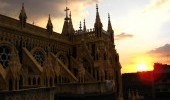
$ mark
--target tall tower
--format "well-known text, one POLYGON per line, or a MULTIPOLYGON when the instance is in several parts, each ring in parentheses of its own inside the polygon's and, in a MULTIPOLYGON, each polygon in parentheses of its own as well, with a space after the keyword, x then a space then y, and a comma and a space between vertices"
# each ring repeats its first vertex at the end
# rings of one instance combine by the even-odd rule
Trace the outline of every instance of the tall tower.
POLYGON ((101 22, 98 10, 98 5, 96 3, 96 20, 94 25, 95 31, 95 33, 97 37, 101 37, 103 26, 103 24, 101 22))

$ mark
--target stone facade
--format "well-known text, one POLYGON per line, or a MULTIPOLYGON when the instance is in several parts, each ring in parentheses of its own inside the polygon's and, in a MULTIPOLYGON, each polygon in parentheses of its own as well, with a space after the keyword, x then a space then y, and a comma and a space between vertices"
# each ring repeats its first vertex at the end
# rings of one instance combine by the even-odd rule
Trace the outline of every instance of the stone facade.
MULTIPOLYGON (((113 85, 112 88, 117 100, 122 97, 121 71, 121 66, 119 62, 119 55, 115 49, 114 38, 114 32, 112 28, 109 15, 108 27, 107 31, 103 31, 103 26, 101 22, 98 10, 98 5, 96 8, 96 20, 93 29, 86 29, 85 20, 83 28, 82 28, 80 23, 80 29, 76 31, 74 30, 71 18, 71 14, 68 16, 68 7, 66 7, 66 16, 63 27, 62 33, 57 33, 53 31, 53 25, 49 15, 49 19, 47 23, 47 29, 41 28, 37 26, 27 23, 27 16, 25 10, 23 5, 21 11, 19 15, 19 20, 15 19, 2 15, 0 15, 0 98, 4 98, 2 100, 54 100, 54 93, 60 93, 60 90, 54 89, 58 86, 63 84, 67 84, 68 91, 69 90, 69 84, 97 84, 104 82, 106 83, 111 81, 113 85), (41 90, 45 92, 39 91, 41 90)), ((92 89, 88 89, 89 92, 94 90, 92 86, 92 89)))

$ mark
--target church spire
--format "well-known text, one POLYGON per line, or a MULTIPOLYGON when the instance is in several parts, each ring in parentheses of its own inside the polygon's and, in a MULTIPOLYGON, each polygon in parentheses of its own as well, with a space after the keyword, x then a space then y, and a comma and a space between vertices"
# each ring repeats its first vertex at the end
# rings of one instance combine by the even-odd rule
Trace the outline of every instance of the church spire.
POLYGON ((98 9, 98 4, 96 4, 96 23, 101 23, 100 16, 98 11, 99 7, 98 9))
POLYGON ((98 4, 96 4, 96 20, 94 25, 95 29, 95 32, 97 37, 101 37, 102 29, 103 26, 101 22, 98 10, 99 8, 98 9, 98 4))
POLYGON ((107 31, 110 35, 112 43, 114 44, 114 31, 113 31, 110 19, 110 14, 108 14, 108 27, 107 31))
POLYGON ((21 11, 19 15, 20 25, 21 23, 21 28, 25 27, 26 23, 27 17, 24 7, 24 3, 22 3, 22 7, 21 11))
POLYGON ((69 29, 68 31, 69 27, 69 19, 68 14, 69 8, 67 6, 67 0, 66 1, 66 9, 64 10, 66 13, 66 15, 63 27, 62 32, 62 34, 69 34, 69 29))
POLYGON ((84 24, 83 31, 86 32, 86 23, 84 18, 84 24))
POLYGON ((69 33, 74 33, 74 31, 75 31, 73 27, 71 15, 71 11, 70 10, 69 21, 69 29, 70 29, 69 33))
POLYGON ((50 14, 49 15, 48 22, 46 27, 49 33, 52 34, 53 30, 53 23, 52 25, 50 14))

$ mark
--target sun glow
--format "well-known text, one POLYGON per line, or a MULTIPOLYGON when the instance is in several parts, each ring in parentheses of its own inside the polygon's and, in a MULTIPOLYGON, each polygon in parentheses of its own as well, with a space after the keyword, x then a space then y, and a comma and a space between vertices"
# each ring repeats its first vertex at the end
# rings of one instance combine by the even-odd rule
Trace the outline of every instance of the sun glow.
POLYGON ((153 69, 152 65, 153 67, 153 58, 150 57, 145 55, 146 56, 142 56, 135 59, 136 65, 136 70, 140 72, 144 71, 148 71, 153 69))
POLYGON ((137 71, 142 72, 143 71, 147 71, 148 69, 147 70, 147 65, 145 64, 139 64, 141 65, 137 65, 137 71))

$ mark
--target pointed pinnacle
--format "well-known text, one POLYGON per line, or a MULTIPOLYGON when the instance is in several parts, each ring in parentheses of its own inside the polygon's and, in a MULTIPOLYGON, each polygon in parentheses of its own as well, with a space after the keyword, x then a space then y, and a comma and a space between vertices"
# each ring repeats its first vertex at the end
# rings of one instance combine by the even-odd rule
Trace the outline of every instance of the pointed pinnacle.
POLYGON ((70 15, 69 15, 71 19, 71 10, 70 12, 70 15))
POLYGON ((22 3, 22 8, 24 8, 24 3, 22 3))
POLYGON ((98 9, 98 4, 96 4, 96 9, 98 12, 99 7, 98 9))
POLYGON ((85 18, 84 20, 84 27, 85 25, 85 18))
POLYGON ((110 14, 108 12, 108 18, 110 21, 110 14))
POLYGON ((49 20, 51 20, 50 15, 49 13, 49 20))
POLYGON ((80 20, 80 28, 79 26, 80 30, 82 29, 81 22, 80 20))

